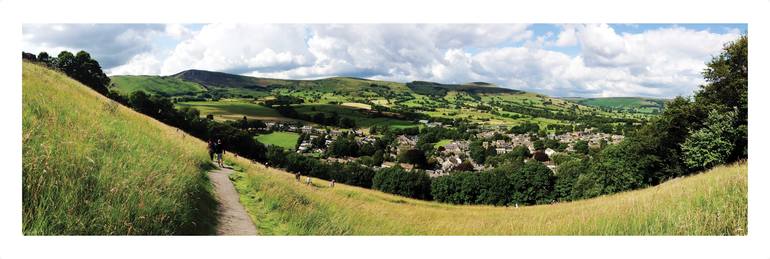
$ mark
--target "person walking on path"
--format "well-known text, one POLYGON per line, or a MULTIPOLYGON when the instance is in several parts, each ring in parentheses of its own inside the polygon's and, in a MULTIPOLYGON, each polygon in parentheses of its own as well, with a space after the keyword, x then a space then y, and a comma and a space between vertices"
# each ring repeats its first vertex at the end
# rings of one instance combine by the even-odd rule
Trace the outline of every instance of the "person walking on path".
POLYGON ((295 172, 295 178, 297 182, 300 182, 301 180, 301 175, 298 171, 296 174, 295 172))
POLYGON ((330 187, 332 187, 333 188, 335 184, 335 180, 333 179, 331 179, 330 183, 330 187))
POLYGON ((221 140, 222 139, 218 139, 217 142, 215 151, 217 156, 217 162, 220 167, 224 167, 223 162, 224 149, 224 145, 221 140))
POLYGON ((306 182, 306 184, 310 186, 311 184, 312 186, 312 182, 311 177, 308 176, 306 182))
POLYGON ((216 145, 213 140, 209 139, 208 142, 208 151, 210 158, 210 160, 214 160, 215 148, 216 145))

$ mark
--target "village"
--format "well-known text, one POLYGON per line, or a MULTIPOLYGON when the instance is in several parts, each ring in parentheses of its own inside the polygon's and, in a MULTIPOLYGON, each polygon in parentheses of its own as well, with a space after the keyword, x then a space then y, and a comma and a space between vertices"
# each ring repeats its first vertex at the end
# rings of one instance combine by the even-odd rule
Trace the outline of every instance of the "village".
MULTIPOLYGON (((587 128, 581 131, 570 132, 558 135, 552 133, 541 137, 534 133, 518 134, 506 133, 501 127, 478 129, 474 140, 481 141, 484 149, 493 149, 496 156, 511 152, 517 147, 525 147, 529 155, 527 159, 536 159, 555 172, 558 167, 551 159, 554 155, 576 152, 576 144, 581 141, 586 143, 589 148, 597 148, 609 144, 616 144, 623 140, 624 136, 599 132, 594 128, 587 128), (559 147, 546 147, 537 144, 542 141, 557 143, 559 147)), ((264 130, 271 131, 292 132, 305 136, 297 144, 293 152, 318 158, 327 162, 349 163, 360 158, 352 156, 327 156, 327 148, 333 145, 339 137, 352 135, 357 145, 373 144, 382 138, 380 134, 369 134, 363 129, 333 129, 322 127, 279 122, 266 122, 264 130)), ((434 150, 425 153, 429 166, 425 170, 431 178, 446 175, 454 171, 484 171, 494 167, 480 163, 471 158, 471 140, 446 140, 445 143, 437 143, 434 150)), ((387 144, 382 164, 371 166, 375 170, 397 166, 410 170, 415 169, 415 164, 403 162, 399 159, 404 152, 418 149, 419 135, 400 134, 387 144)), ((421 119, 420 123, 427 127, 448 127, 438 122, 431 122, 421 119)))

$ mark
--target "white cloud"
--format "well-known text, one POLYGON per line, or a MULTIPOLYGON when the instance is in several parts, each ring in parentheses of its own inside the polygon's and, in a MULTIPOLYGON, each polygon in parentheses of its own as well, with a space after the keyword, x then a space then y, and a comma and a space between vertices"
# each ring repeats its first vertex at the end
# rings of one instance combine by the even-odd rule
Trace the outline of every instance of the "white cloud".
POLYGON ((160 71, 161 61, 156 58, 154 54, 148 53, 143 53, 133 56, 127 63, 123 65, 108 69, 106 72, 109 75, 148 75, 159 74, 160 71))
POLYGON ((240 73, 261 69, 285 69, 307 64, 312 61, 312 57, 307 50, 305 42, 305 33, 301 25, 257 25, 235 24, 211 24, 205 26, 192 37, 179 43, 168 58, 164 62, 161 70, 161 74, 172 74, 188 69, 201 69, 240 73))
POLYGON ((486 81, 505 87, 517 88, 557 96, 662 96, 689 95, 702 81, 700 73, 711 56, 718 53, 724 43, 736 39, 740 33, 737 29, 723 33, 674 26, 647 30, 638 33, 620 32, 605 24, 568 24, 560 26, 560 31, 541 31, 535 34, 532 26, 521 24, 357 24, 299 25, 295 24, 210 24, 194 31, 183 25, 171 24, 162 26, 118 25, 25 25, 23 40, 34 51, 38 49, 53 50, 77 48, 94 48, 91 52, 111 74, 172 74, 189 69, 202 69, 266 77, 304 79, 334 76, 352 76, 400 81, 426 80, 450 83, 486 81), (172 44, 164 48, 157 44, 172 44))

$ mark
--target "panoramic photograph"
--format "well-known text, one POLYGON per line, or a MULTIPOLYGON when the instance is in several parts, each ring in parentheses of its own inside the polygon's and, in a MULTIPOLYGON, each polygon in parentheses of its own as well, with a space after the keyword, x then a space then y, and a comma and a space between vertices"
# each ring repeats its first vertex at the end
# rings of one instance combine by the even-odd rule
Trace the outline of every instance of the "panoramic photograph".
POLYGON ((23 236, 188 235, 364 236, 748 236, 748 25, 744 23, 619 24, 430 23, 202 23, 198 24, 120 23, 24 23, 21 29, 21 85, 21 230, 23 236))

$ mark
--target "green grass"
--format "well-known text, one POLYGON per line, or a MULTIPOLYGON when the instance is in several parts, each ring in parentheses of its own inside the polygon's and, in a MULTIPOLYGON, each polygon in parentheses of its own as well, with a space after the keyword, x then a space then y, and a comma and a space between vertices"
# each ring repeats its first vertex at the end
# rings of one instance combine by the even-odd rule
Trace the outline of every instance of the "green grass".
POLYGON ((189 136, 185 137, 174 129, 111 101, 64 75, 38 65, 24 62, 22 77, 22 186, 22 230, 25 235, 133 235, 212 234, 216 220, 215 214, 216 202, 212 195, 210 183, 205 173, 209 164, 205 143, 189 136))
POLYGON ((451 143, 453 141, 450 139, 443 139, 434 144, 434 148, 437 148, 451 143))
POLYGON ((172 77, 156 76, 142 76, 144 75, 134 76, 127 75, 123 76, 112 76, 111 79, 114 84, 114 89, 123 95, 129 95, 134 92, 141 90, 147 93, 167 96, 186 95, 192 95, 197 93, 206 92, 206 89, 199 84, 172 77))
POLYGON ((273 145, 281 147, 287 150, 294 150, 296 143, 299 138, 299 134, 291 132, 271 132, 273 133, 262 135, 256 136, 255 138, 262 143, 268 145, 273 145))
POLYGON ((281 116, 276 110, 264 106, 238 100, 224 100, 222 101, 210 101, 188 102, 181 102, 176 104, 176 108, 187 107, 194 108, 199 110, 202 117, 204 117, 209 114, 212 114, 216 120, 238 120, 245 116, 251 119, 270 120, 292 120, 281 116))
POLYGON ((626 110, 639 113, 651 113, 654 111, 663 111, 665 100, 661 99, 657 99, 636 97, 609 97, 607 98, 571 98, 576 102, 584 105, 607 108, 626 110))
POLYGON ((747 235, 747 163, 717 167, 705 173, 672 180, 654 187, 574 202, 513 208, 507 207, 452 205, 411 199, 338 183, 335 188, 329 188, 326 181, 314 178, 314 190, 294 181, 292 174, 258 165, 245 166, 245 172, 237 173, 234 177, 242 202, 262 232, 286 235, 747 235))
POLYGON ((324 112, 328 114, 336 111, 341 118, 349 118, 355 121, 357 127, 367 128, 376 125, 386 125, 394 127, 409 127, 415 125, 414 122, 403 120, 386 117, 371 117, 364 113, 357 111, 359 110, 348 106, 328 104, 304 104, 302 105, 298 105, 294 107, 296 111, 303 114, 312 115, 320 112, 324 112))

